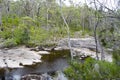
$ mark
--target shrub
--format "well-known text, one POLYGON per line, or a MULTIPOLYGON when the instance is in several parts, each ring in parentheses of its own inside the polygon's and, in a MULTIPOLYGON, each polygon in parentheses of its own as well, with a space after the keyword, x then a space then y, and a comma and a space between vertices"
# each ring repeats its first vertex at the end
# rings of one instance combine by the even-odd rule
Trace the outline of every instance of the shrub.
POLYGON ((22 17, 20 23, 26 25, 28 27, 32 26, 36 26, 38 24, 34 24, 38 22, 36 21, 30 17, 26 16, 27 17, 22 17))
POLYGON ((65 37, 67 34, 67 32, 65 28, 63 27, 55 27, 51 29, 50 32, 51 38, 54 39, 59 40, 61 38, 65 37))
POLYGON ((12 33, 11 29, 7 28, 3 28, 5 29, 2 31, 0 31, 0 37, 2 37, 4 39, 12 38, 12 33))
POLYGON ((120 66, 120 50, 114 50, 113 53, 113 58, 115 63, 120 66))
POLYGON ((17 45, 16 40, 15 42, 13 38, 11 39, 7 39, 4 43, 4 47, 13 47, 17 45))
POLYGON ((27 44, 29 40, 29 28, 28 30, 26 26, 25 28, 24 24, 22 27, 22 25, 14 29, 13 36, 13 38, 17 44, 27 44))
POLYGON ((70 67, 67 68, 64 72, 69 79, 70 80, 107 80, 116 79, 120 79, 120 73, 119 75, 120 71, 120 67, 117 65, 116 64, 103 61, 97 61, 91 58, 87 58, 89 59, 85 60, 85 62, 83 63, 76 61, 74 61, 70 62, 70 67))
POLYGON ((40 45, 45 42, 45 41, 48 37, 49 39, 48 32, 40 27, 36 27, 32 26, 30 28, 30 34, 29 32, 30 38, 29 43, 28 44, 32 45, 30 44, 34 45, 32 44, 36 45, 40 45))
POLYGON ((14 26, 18 26, 20 21, 20 18, 16 16, 14 16, 14 18, 9 16, 8 17, 4 17, 2 18, 2 22, 3 24, 2 25, 10 28, 11 27, 12 28, 14 26))

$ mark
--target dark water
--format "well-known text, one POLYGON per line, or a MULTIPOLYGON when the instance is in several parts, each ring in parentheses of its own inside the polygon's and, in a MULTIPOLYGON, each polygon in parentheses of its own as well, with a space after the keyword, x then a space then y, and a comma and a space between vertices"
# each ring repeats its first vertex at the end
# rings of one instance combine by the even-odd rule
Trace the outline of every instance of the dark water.
POLYGON ((1 70, 0 73, 1 78, 0 80, 5 80, 4 77, 5 75, 6 79, 7 80, 19 80, 20 77, 21 79, 21 76, 29 74, 42 74, 44 73, 53 74, 57 71, 62 71, 67 67, 68 67, 67 57, 68 59, 70 55, 70 52, 67 50, 63 50, 65 51, 54 51, 50 53, 52 54, 46 54, 42 55, 42 62, 40 63, 35 64, 37 65, 25 66, 24 68, 10 69, 8 71, 4 70, 1 70), (15 78, 16 78, 18 79, 14 79, 15 78))

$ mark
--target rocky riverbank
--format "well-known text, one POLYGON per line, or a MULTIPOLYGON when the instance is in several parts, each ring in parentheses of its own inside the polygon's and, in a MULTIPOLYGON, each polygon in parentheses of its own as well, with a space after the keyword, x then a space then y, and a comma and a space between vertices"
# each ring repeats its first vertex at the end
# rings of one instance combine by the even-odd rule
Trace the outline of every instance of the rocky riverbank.
POLYGON ((27 65, 31 65, 41 62, 40 58, 41 60, 41 54, 49 54, 49 53, 45 51, 41 51, 35 52, 37 51, 31 51, 31 49, 24 46, 20 46, 22 47, 16 47, 8 49, 10 48, 8 48, 0 49, 0 68, 7 68, 5 67, 10 68, 21 68, 27 65))
MULTIPOLYGON (((54 46, 47 48, 43 47, 39 47, 39 46, 35 48, 28 48, 24 46, 20 47, 16 47, 8 49, 9 48, 6 48, 0 49, 0 68, 8 67, 9 68, 13 68, 24 67, 26 65, 31 65, 41 62, 41 55, 44 54, 49 54, 48 50, 49 51, 54 50, 64 50, 69 49, 68 45, 68 41, 67 39, 63 39, 59 41, 57 45, 58 46, 54 46)), ((96 51, 95 53, 96 48, 95 41, 93 37, 88 37, 90 38, 71 38, 70 41, 72 49, 74 53, 74 56, 90 56, 94 58, 96 58, 96 51)), ((105 54, 105 60, 111 62, 112 62, 112 56, 110 54, 106 53, 105 54)), ((101 57, 100 48, 99 44, 98 47, 99 52, 98 54, 100 59, 101 57)))
MULTIPOLYGON (((75 56, 79 56, 81 59, 81 57, 85 57, 89 56, 93 58, 96 58, 96 48, 95 39, 93 37, 89 37, 87 38, 71 38, 70 41, 72 50, 74 54, 72 55, 75 56)), ((58 50, 69 49, 68 44, 68 39, 63 39, 61 40, 60 40, 57 46, 56 45, 56 49, 55 47, 54 50, 58 50)), ((107 53, 107 49, 106 51, 103 47, 103 51, 105 58, 106 61, 112 62, 112 55, 107 53)), ((98 43, 98 54, 100 61, 101 59, 101 47, 98 43)))

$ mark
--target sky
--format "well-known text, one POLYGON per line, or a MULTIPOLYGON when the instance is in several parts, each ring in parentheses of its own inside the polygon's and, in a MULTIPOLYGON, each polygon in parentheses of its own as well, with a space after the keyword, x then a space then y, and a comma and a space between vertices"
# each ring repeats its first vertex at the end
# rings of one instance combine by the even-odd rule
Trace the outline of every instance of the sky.
MULTIPOLYGON (((107 7, 111 9, 115 9, 117 5, 117 0, 98 0, 99 2, 106 6, 107 7)), ((92 8, 94 5, 95 4, 91 4, 89 3, 95 0, 71 0, 74 4, 78 4, 83 5, 85 3, 89 4, 92 8)), ((61 0, 65 2, 64 3, 68 6, 70 6, 70 4, 69 0, 61 0)), ((99 5, 98 2, 97 5, 99 5)), ((97 0, 96 0, 96 1, 97 1, 97 0)))
MULTIPOLYGON (((70 2, 68 1, 71 1, 75 4, 84 5, 82 4, 87 3, 90 7, 94 7, 94 4, 90 4, 91 1, 95 1, 93 0, 61 0, 65 2, 64 3, 68 6, 70 6, 70 2)), ((111 9, 116 9, 117 3, 118 0, 98 0, 99 2, 106 6, 107 7, 111 9)), ((16 1, 18 0, 13 0, 16 1)), ((97 5, 99 5, 98 3, 97 5)), ((97 0, 96 0, 96 1, 97 1, 97 0)))

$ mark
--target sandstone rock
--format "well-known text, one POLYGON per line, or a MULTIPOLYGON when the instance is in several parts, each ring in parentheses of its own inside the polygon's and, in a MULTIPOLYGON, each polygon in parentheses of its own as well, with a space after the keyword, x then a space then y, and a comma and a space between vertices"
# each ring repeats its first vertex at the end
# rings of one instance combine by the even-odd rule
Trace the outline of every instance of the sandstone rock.
MULTIPOLYGON (((72 38, 70 39, 71 47, 78 48, 87 48, 95 50, 96 46, 95 45, 95 41, 93 37, 89 37, 91 38, 72 38)), ((62 39, 64 40, 60 40, 57 47, 63 47, 61 48, 65 47, 63 48, 69 48, 68 45, 68 39, 62 39)))
MULTIPOLYGON (((95 39, 92 37, 88 37, 90 38, 72 38, 70 39, 71 47, 73 52, 73 56, 80 56, 84 55, 84 57, 88 56, 92 56, 91 57, 96 59, 96 51, 95 53, 96 49, 95 39)), ((56 50, 60 50, 69 49, 68 44, 68 39, 63 39, 61 40, 60 40, 56 48, 54 49, 56 50)), ((111 62, 112 62, 112 55, 109 54, 105 52, 104 51, 105 55, 105 60, 111 62)), ((98 46, 98 53, 99 51, 98 55, 101 60, 101 53, 100 52, 101 48, 99 44, 98 46)))
POLYGON ((0 52, 0 68, 8 67, 11 68, 20 68, 25 66, 23 65, 31 65, 35 63, 41 62, 40 58, 41 60, 41 55, 38 54, 34 51, 30 51, 29 48, 23 47, 18 47, 16 48, 9 49, 7 50, 1 49, 0 52))
POLYGON ((37 53, 41 55, 42 54, 51 54, 47 51, 38 51, 37 53))
POLYGON ((54 80, 51 78, 52 77, 46 74, 39 75, 35 74, 30 74, 22 76, 21 80, 54 80))

